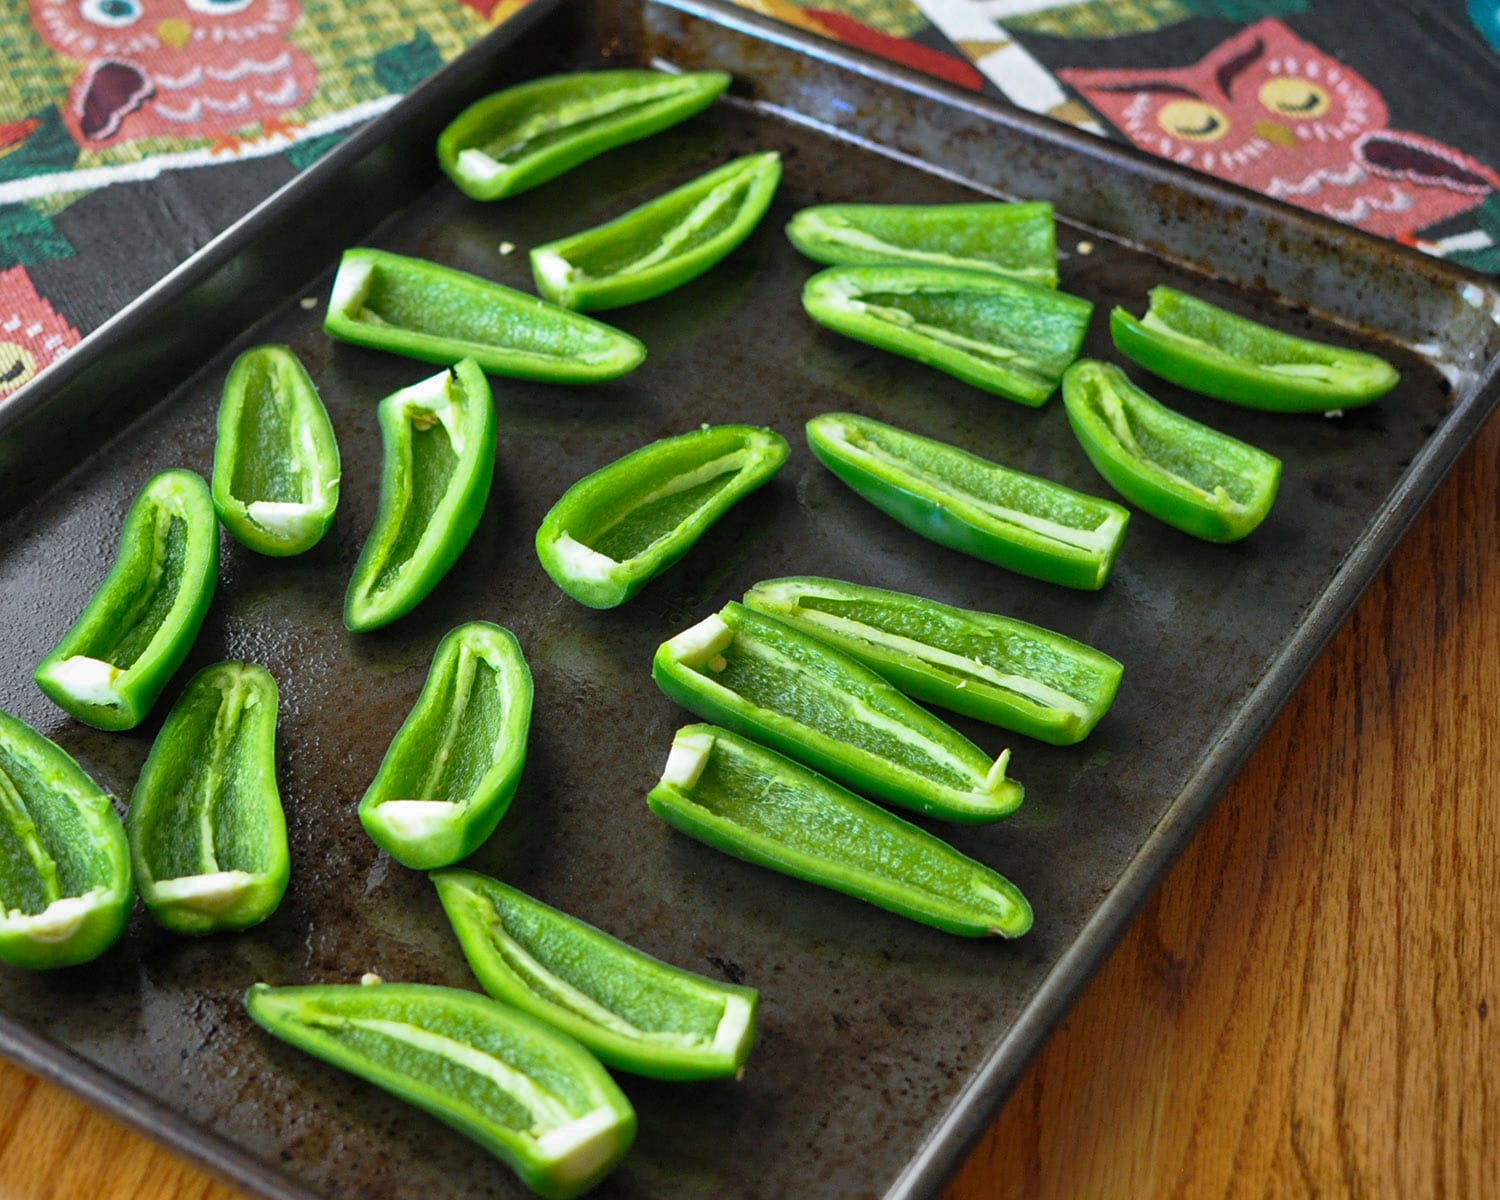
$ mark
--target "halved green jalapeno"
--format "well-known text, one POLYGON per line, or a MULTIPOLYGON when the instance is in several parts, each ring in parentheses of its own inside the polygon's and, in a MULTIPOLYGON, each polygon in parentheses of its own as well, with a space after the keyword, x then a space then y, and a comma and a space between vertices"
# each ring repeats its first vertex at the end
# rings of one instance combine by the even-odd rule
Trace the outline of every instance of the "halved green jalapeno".
POLYGON ((1063 383, 1064 404, 1074 432, 1094 467, 1122 496, 1167 524, 1205 540, 1222 543, 1241 539, 1255 529, 1267 515, 1277 494, 1282 462, 1269 454, 1171 410, 1133 385, 1117 366, 1084 359, 1068 370, 1063 383))
POLYGON ((849 654, 910 696, 1057 745, 1072 745, 1087 736, 1113 703, 1123 672, 1122 664, 1094 648, 1038 626, 996 614, 960 609, 916 596, 824 578, 798 577, 762 581, 745 594, 744 605, 803 629, 849 654))
POLYGON ((219 541, 218 523, 208 485, 195 473, 175 468, 158 474, 145 485, 126 516, 115 563, 75 623, 35 669, 34 681, 49 698, 81 721, 103 730, 131 729, 143 719, 192 646, 217 586, 219 541))
POLYGON ((369 631, 385 625, 408 613, 436 586, 466 547, 483 514, 495 466, 496 418, 488 381, 473 360, 463 360, 452 368, 384 398, 377 409, 384 445, 379 506, 373 529, 365 543, 346 594, 344 621, 350 630, 369 631))
POLYGON ((604 467, 574 484, 546 515, 536 537, 536 549, 543 568, 565 593, 593 608, 610 608, 625 602, 654 577, 669 568, 736 502, 766 482, 783 465, 789 450, 785 439, 771 429, 739 425, 707 427, 654 442, 604 467))
POLYGON ((458 868, 432 873, 441 900, 476 977, 488 993, 571 1035, 611 1067, 654 1078, 677 1080, 704 1079, 735 1075, 742 1069, 755 1035, 758 994, 751 988, 718 982, 660 961, 599 930, 492 878, 458 868))
POLYGON ((1033 577, 1081 589, 1097 590, 1107 581, 1129 521, 1129 511, 1112 502, 989 461, 950 445, 852 414, 820 414, 807 424, 807 441, 818 459, 858 494, 904 526, 941 545, 1033 577))
POLYGON ((276 777, 275 749, 278 691, 272 675, 256 664, 225 662, 202 669, 190 682, 158 733, 133 793, 125 824, 138 888, 149 911, 161 925, 176 932, 194 935, 249 927, 269 917, 282 900, 291 873, 286 828, 276 777))
POLYGON ((508 630, 487 622, 470 622, 450 631, 439 644, 423 691, 393 741, 359 807, 359 819, 374 842, 406 866, 424 870, 453 864, 476 849, 494 830, 515 793, 525 761, 533 697, 532 679, 518 642, 508 630))
POLYGON ((664 693, 696 714, 763 741, 868 794, 900 806, 957 821, 982 822, 1006 816, 1020 804, 1024 789, 1007 775, 1008 749, 993 760, 960 733, 903 695, 881 677, 832 646, 796 628, 733 603, 661 645, 653 661, 653 676, 664 693))
POLYGON ((930 834, 765 747, 711 725, 690 725, 678 730, 661 780, 648 796, 649 808, 679 831, 736 857, 858 898, 911 919, 962 936, 1021 936, 1032 926, 1032 909, 1018 888, 1007 879, 930 834))
POLYGON ((249 1015, 271 1034, 420 1108, 475 1141, 508 1164, 531 1190, 552 1200, 568 1200, 592 1188, 623 1158, 633 1141, 637 1125, 635 1111, 598 1061, 576 1042, 522 1012, 472 992, 420 984, 374 983, 365 985, 251 986, 244 999, 249 1015))
POLYGON ((1205 395, 1253 408, 1292 412, 1331 411, 1368 404, 1390 391, 1400 380, 1395 367, 1377 356, 1285 334, 1173 289, 1159 286, 1150 290, 1148 311, 1138 319, 1121 307, 1111 311, 1111 334, 1120 352, 1164 379, 1205 395))
POLYGON ((93 960, 114 944, 124 930, 134 897, 126 835, 109 797, 63 749, 15 717, 0 710, 0 960, 22 968, 41 969, 73 965, 93 960))

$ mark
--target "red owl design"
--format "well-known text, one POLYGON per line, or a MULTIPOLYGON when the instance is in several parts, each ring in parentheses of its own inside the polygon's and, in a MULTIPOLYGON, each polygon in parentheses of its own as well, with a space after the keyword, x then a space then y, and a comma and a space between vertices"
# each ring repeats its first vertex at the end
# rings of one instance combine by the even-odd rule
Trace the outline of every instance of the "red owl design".
POLYGON ((79 342, 79 333, 37 293, 25 268, 15 267, 0 272, 0 402, 17 391, 79 342))
POLYGON ((1192 67, 1155 70, 1061 70, 1057 74, 1140 147, 1158 155, 1378 235, 1412 241, 1416 231, 1476 207, 1500 187, 1500 176, 1483 164, 1446 145, 1417 134, 1387 129, 1388 110, 1379 92, 1361 76, 1296 36, 1278 20, 1266 19, 1246 28, 1192 67))
POLYGON ((311 99, 317 83, 317 71, 309 57, 286 38, 302 11, 296 0, 31 0, 32 21, 50 48, 86 64, 66 99, 64 117, 80 146, 97 148, 145 137, 222 137, 260 122, 265 134, 284 130, 282 117, 311 99))

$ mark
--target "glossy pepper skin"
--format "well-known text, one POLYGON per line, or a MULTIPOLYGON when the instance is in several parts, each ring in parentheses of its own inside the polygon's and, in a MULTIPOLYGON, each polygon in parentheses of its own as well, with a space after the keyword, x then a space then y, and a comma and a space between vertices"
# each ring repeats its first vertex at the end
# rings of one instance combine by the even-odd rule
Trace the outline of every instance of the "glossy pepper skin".
POLYGON ((332 287, 323 329, 335 339, 448 367, 469 358, 491 374, 560 383, 592 383, 613 379, 634 370, 645 358, 646 349, 637 339, 592 319, 486 279, 424 260, 367 248, 346 249, 332 287))
POLYGON ((148 910, 161 926, 190 936, 246 928, 267 919, 279 905, 291 875, 286 828, 276 776, 275 749, 278 690, 271 674, 256 664, 224 662, 203 669, 190 681, 155 740, 135 788, 125 822, 137 886, 148 910))
POLYGON ((997 464, 951 445, 853 414, 829 413, 814 418, 806 428, 808 444, 821 462, 861 497, 909 529, 938 544, 1036 578, 1084 590, 1098 590, 1107 581, 1129 522, 1129 511, 1112 502, 997 464))
POLYGON ((742 156, 604 224, 531 249, 530 260, 538 292, 554 303, 578 311, 595 311, 637 303, 667 293, 706 272, 746 239, 765 215, 781 177, 780 155, 774 152, 742 156))
POLYGON ((881 677, 832 646, 782 622, 734 603, 661 645, 653 661, 653 677, 666 695, 696 714, 760 740, 869 795, 903 807, 955 821, 987 822, 1009 815, 1023 800, 1022 786, 1006 776, 1009 750, 993 760, 965 737, 896 690, 881 677))
POLYGON ((1236 541, 1250 534, 1268 515, 1278 489, 1282 466, 1278 458, 1171 410, 1135 386, 1117 366, 1084 359, 1068 370, 1063 385, 1065 407, 1074 432, 1094 467, 1125 498, 1169 525, 1204 540, 1221 543, 1236 541))
POLYGON ((126 730, 140 723, 187 655, 203 621, 217 585, 219 545, 218 523, 208 485, 195 473, 175 468, 153 477, 140 492, 124 520, 117 559, 78 619, 34 670, 35 682, 48 697, 82 722, 104 730, 126 730))
POLYGON ((964 937, 1019 937, 1030 929, 1033 917, 1029 903, 1013 883, 930 834, 764 746, 712 725, 690 725, 678 730, 660 782, 647 796, 650 809, 680 832, 736 857, 850 895, 908 918, 964 937))
POLYGON ((571 1035, 611 1067, 652 1078, 675 1080, 710 1079, 739 1074, 755 1037, 758 994, 752 988, 722 983, 662 962, 593 927, 490 877, 457 868, 432 873, 432 880, 473 972, 487 993, 571 1035))
POLYGON ((1324 412, 1369 404, 1389 392, 1400 381, 1396 368, 1378 356, 1288 335, 1168 287, 1151 288, 1147 312, 1139 319, 1120 307, 1111 311, 1111 337, 1120 352, 1162 378, 1199 393, 1247 407, 1280 412, 1324 412))
POLYGON ((251 986, 244 999, 248 1014, 269 1033, 426 1111, 506 1162, 532 1191, 551 1200, 569 1200, 597 1184, 627 1154, 637 1126, 635 1111, 598 1061, 576 1042, 518 1010, 472 992, 428 985, 384 982, 364 985, 251 986))
POLYGON ((291 556, 310 550, 325 535, 337 508, 341 473, 339 449, 328 415, 306 370, 287 346, 266 344, 246 351, 236 359, 227 376, 219 411, 211 489, 218 518, 239 543, 268 556, 291 556))
POLYGON ((497 92, 472 104, 442 131, 437 142, 437 158, 443 170, 465 194, 477 200, 494 200, 526 191, 614 147, 636 141, 674 125, 708 106, 730 83, 730 75, 716 71, 673 73, 628 69, 547 76, 497 92))
POLYGON ((1002 275, 941 266, 882 264, 832 267, 809 278, 803 293, 803 307, 815 321, 839 333, 937 368, 979 388, 1035 408, 1045 403, 1057 386, 1066 367, 1078 356, 1092 311, 1090 302, 1049 288, 1030 285, 1002 275))
POLYGON ((378 416, 384 445, 379 504, 375 523, 363 547, 346 594, 343 623, 352 631, 379 629, 409 612, 438 584, 468 544, 482 516, 492 482, 495 462, 496 418, 488 381, 473 360, 462 360, 455 367, 388 396, 379 403, 378 416))
POLYGON ((359 807, 359 818, 374 842, 404 865, 423 870, 453 864, 478 848, 492 833, 514 796, 525 762, 533 699, 532 678, 519 643, 508 630, 487 622, 470 622, 449 632, 439 644, 424 689, 391 744, 359 807))
POLYGON ((63 749, 15 717, 0 710, 0 961, 30 970, 77 965, 95 959, 116 942, 126 926, 134 897, 126 835, 110 799, 63 749))
POLYGON ((651 443, 574 483, 546 515, 535 539, 540 564, 565 593, 591 608, 615 608, 682 557, 706 530, 738 501, 767 482, 782 467, 790 450, 784 438, 771 429, 740 425, 709 426, 651 443))
POLYGON ((1086 737, 1113 704, 1124 666, 1110 656, 1061 634, 1013 618, 950 606, 922 597, 821 577, 794 577, 762 581, 744 595, 745 606, 794 625, 844 651, 911 697, 1056 745, 1073 745, 1086 737))

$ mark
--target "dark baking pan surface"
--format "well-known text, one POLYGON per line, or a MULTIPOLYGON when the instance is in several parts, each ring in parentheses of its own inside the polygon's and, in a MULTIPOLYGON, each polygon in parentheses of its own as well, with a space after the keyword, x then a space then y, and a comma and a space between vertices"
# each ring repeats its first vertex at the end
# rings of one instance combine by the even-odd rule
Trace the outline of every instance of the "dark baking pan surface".
POLYGON ((432 1119, 265 1036, 243 1013, 248 984, 356 980, 363 973, 473 987, 428 881, 375 851, 354 810, 446 630, 478 616, 512 628, 533 666, 537 700, 529 761, 511 813, 471 862, 670 961, 762 990, 762 1033, 743 1080, 687 1086, 621 1079, 641 1115, 639 1143, 600 1197, 930 1196, 952 1170, 1494 402, 1495 292, 1463 273, 710 4, 599 2, 537 4, 203 252, 0 414, 0 459, 8 476, 0 519, 0 705, 56 739, 124 803, 164 713, 192 669, 228 657, 264 663, 283 692, 278 753, 295 870, 283 908, 255 931, 194 941, 163 933, 138 911, 120 944, 95 964, 55 974, 0 973, 0 1048, 254 1193, 278 1197, 521 1197, 505 1167, 432 1119), (1374 406, 1333 419, 1251 413, 1155 385, 1163 401, 1276 453, 1286 463, 1281 495, 1267 522, 1243 544, 1208 547, 1137 513, 1112 581, 1095 595, 1033 582, 930 545, 867 508, 810 457, 801 425, 819 411, 854 410, 1103 495, 1056 402, 1031 411, 817 328, 802 313, 798 294, 813 269, 780 234, 795 209, 819 201, 956 202, 979 194, 1054 199, 1061 219, 1062 286, 1098 305, 1086 354, 1112 359, 1104 315, 1117 302, 1140 311, 1149 286, 1172 283, 1289 330, 1376 349, 1402 368, 1400 389, 1374 406), (767 576, 824 573, 1017 615, 1092 642, 1127 664, 1118 704, 1088 742, 1062 750, 965 723, 983 747, 1010 745, 1028 800, 1008 822, 939 832, 1019 883, 1038 914, 1033 933, 1015 943, 964 941, 727 858, 671 832, 644 807, 675 728, 690 718, 654 690, 648 668, 656 645, 767 576), (607 315, 651 348, 635 375, 588 390, 495 380, 501 445, 494 489, 480 532, 449 578, 410 617, 375 635, 347 634, 339 620, 343 591, 377 501, 377 399, 430 373, 422 364, 330 342, 319 327, 334 263, 344 246, 363 242, 433 259, 529 289, 526 248, 609 217, 732 156, 771 148, 783 153, 786 180, 764 225, 712 273, 666 297, 607 315), (29 675, 98 583, 131 497, 159 469, 210 469, 218 394, 233 354, 265 341, 289 342, 310 369, 329 407, 344 457, 343 505, 328 539, 302 559, 263 560, 225 538, 220 590, 188 665, 145 726, 121 735, 82 728, 42 700, 29 675), (589 612, 557 592, 538 567, 531 541, 546 508, 578 477, 654 438, 721 421, 767 423, 788 436, 794 451, 782 474, 726 517, 681 564, 617 611, 589 612), (431 136, 469 96, 546 71, 650 62, 733 71, 732 97, 684 125, 505 203, 470 203, 431 167, 431 136))

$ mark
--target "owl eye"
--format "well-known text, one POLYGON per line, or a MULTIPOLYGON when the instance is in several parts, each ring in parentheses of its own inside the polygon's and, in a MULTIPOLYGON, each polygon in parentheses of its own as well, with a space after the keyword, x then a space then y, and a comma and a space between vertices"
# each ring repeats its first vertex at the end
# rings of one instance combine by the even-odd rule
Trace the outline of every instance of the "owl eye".
POLYGON ((98 25, 111 28, 122 28, 135 23, 142 15, 142 6, 139 0, 84 0, 79 9, 82 16, 87 20, 98 25))
POLYGON ((1296 117, 1317 117, 1326 113, 1332 103, 1328 91, 1316 83, 1287 77, 1277 77, 1269 80, 1263 84, 1258 94, 1260 101, 1265 108, 1280 115, 1296 117))
POLYGON ((1157 120, 1162 129, 1171 135, 1193 141, 1211 142, 1220 139, 1229 131, 1229 121, 1224 112, 1215 106, 1196 100, 1175 100, 1164 105, 1158 113, 1157 120))
POLYGON ((201 13, 220 15, 238 13, 249 7, 253 0, 186 0, 187 6, 190 10, 201 13))
POLYGON ((5 396, 17 390, 35 376, 38 371, 35 356, 26 348, 14 342, 0 342, 0 396, 5 396))

